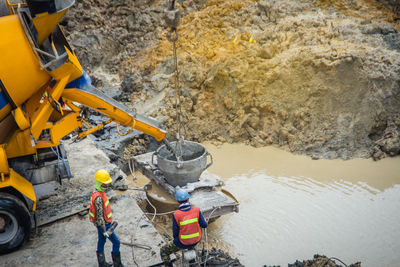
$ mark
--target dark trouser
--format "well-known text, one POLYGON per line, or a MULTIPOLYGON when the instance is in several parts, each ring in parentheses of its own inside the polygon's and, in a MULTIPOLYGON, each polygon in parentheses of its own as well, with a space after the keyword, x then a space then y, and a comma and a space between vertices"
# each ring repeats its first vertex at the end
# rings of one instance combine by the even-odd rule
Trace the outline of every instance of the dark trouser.
MULTIPOLYGON (((97 226, 98 234, 97 252, 99 253, 104 252, 104 248, 106 241, 107 238, 102 234, 100 226, 97 226)), ((113 243, 112 249, 112 253, 116 254, 120 254, 120 241, 115 233, 114 231, 111 236, 110 234, 109 240, 113 243)), ((106 229, 110 228, 111 227, 111 223, 107 223, 109 224, 106 224, 106 229)))
POLYGON ((177 252, 182 249, 191 249, 195 247, 197 243, 192 245, 193 246, 187 246, 184 248, 179 247, 173 242, 175 241, 170 241, 170 242, 163 246, 160 250, 160 255, 162 259, 163 262, 169 262, 170 260, 170 254, 177 252))

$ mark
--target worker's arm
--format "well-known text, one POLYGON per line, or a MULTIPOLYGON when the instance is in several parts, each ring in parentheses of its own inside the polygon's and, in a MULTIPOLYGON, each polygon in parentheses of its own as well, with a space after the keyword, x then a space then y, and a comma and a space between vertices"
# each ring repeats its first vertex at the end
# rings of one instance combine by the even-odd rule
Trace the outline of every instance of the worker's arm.
POLYGON ((106 225, 104 218, 103 212, 103 201, 101 197, 100 196, 96 198, 94 202, 95 204, 96 213, 95 218, 94 224, 99 227, 101 232, 105 237, 109 237, 109 236, 106 230, 107 230, 106 225))
POLYGON ((202 214, 200 210, 199 212, 199 223, 201 228, 207 228, 208 225, 203 215, 202 214))
POLYGON ((99 195, 95 200, 94 202, 96 211, 95 215, 95 219, 94 224, 97 226, 104 226, 105 228, 105 222, 103 212, 103 201, 101 197, 99 195))

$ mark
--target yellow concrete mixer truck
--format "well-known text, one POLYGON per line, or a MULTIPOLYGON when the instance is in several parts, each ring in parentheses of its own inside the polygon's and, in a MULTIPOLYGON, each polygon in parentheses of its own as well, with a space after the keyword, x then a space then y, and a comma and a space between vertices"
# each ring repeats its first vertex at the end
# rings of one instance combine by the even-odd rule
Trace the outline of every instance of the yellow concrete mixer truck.
MULTIPOLYGON (((29 0, 19 3, 11 3, 7 0, 0 0, 0 254, 7 253, 16 250, 29 237, 38 200, 34 189, 36 185, 65 178, 68 174, 65 153, 60 143, 61 139, 76 129, 82 127, 81 104, 100 112, 109 117, 108 123, 112 122, 141 131, 154 137, 159 141, 164 139, 166 132, 158 127, 158 122, 136 114, 131 114, 122 105, 91 86, 90 79, 81 66, 58 23, 70 7, 74 4, 74 0, 29 0), (61 158, 64 162, 60 168, 56 163, 61 158)), ((83 137, 105 126, 101 124, 80 133, 78 137, 83 137)))

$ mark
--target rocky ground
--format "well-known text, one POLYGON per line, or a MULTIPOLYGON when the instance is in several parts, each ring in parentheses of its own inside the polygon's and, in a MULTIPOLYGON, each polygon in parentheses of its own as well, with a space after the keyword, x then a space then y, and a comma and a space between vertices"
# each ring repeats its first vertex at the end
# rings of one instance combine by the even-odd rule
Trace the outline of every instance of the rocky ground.
MULTIPOLYGON (((234 142, 248 143, 255 146, 278 145, 295 153, 306 154, 315 158, 336 158, 369 157, 380 158, 399 154, 400 146, 398 110, 400 106, 399 67, 400 38, 396 1, 351 0, 329 1, 296 0, 271 1, 204 0, 200 1, 177 1, 185 15, 179 28, 179 39, 177 43, 183 110, 187 130, 185 135, 186 139, 197 141, 234 142)), ((62 23, 83 64, 92 75, 95 85, 107 91, 110 86, 120 85, 115 97, 142 112, 155 117, 164 123, 173 138, 176 128, 172 44, 165 39, 166 31, 161 17, 166 1, 117 1, 109 2, 86 0, 77 2, 62 23)))

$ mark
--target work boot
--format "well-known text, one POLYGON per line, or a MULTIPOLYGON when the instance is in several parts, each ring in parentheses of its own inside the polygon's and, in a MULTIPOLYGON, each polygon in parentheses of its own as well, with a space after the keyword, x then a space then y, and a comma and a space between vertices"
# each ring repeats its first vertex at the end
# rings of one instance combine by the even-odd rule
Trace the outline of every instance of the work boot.
POLYGON ((105 257, 105 256, 104 252, 95 252, 97 253, 98 265, 100 267, 109 267, 113 266, 113 264, 108 262, 106 262, 105 257))
POLYGON ((112 254, 113 266, 114 267, 124 267, 124 266, 121 262, 121 258, 120 253, 118 254, 110 253, 112 254))

